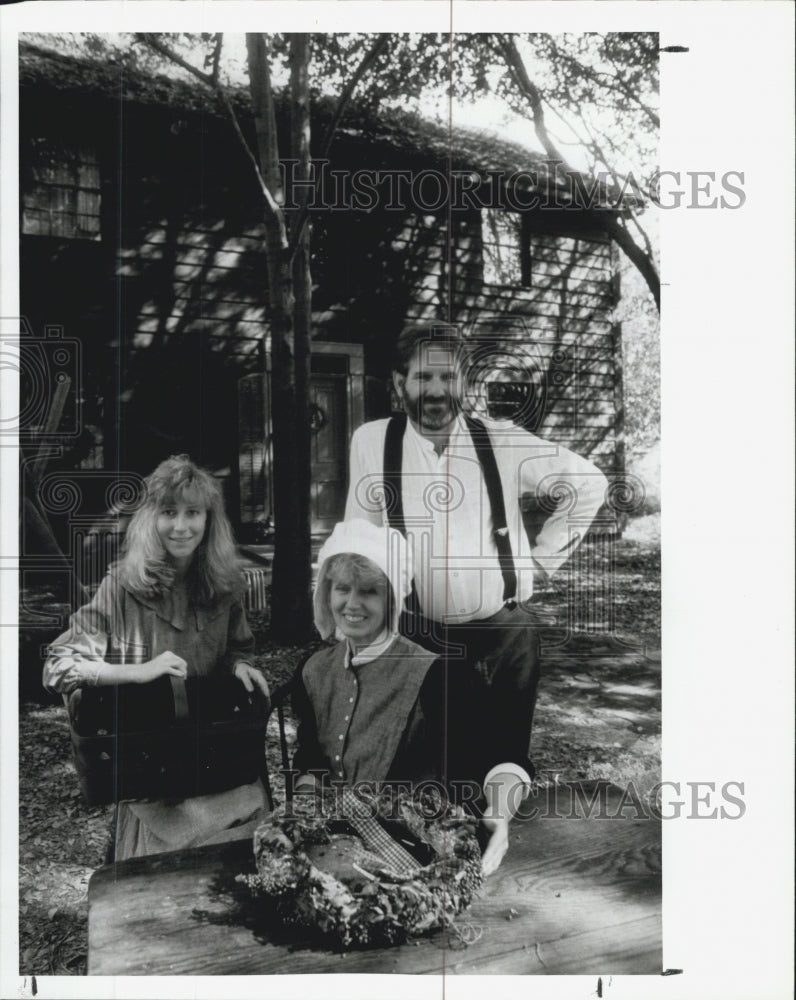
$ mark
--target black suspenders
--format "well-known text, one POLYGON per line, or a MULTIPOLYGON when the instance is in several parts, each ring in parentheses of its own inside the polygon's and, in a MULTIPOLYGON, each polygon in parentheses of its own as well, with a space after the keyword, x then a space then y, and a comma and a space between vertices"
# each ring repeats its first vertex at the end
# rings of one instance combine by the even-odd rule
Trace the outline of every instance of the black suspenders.
POLYGON ((517 579, 506 516, 503 492, 496 460, 487 429, 481 421, 465 415, 465 420, 467 424, 483 474, 491 509, 493 534, 504 583, 503 601, 506 602, 517 599, 517 579))
MULTIPOLYGON (((464 416, 484 478, 491 511, 493 533, 504 583, 503 599, 506 603, 517 598, 517 578, 507 523, 503 492, 496 460, 487 429, 481 421, 471 417, 464 416)), ((386 512, 390 526, 407 535, 402 500, 401 477, 403 440, 407 420, 406 413, 392 416, 388 423, 385 438, 383 475, 386 512)))
POLYGON ((406 528, 403 509, 401 480, 403 439, 407 421, 405 412, 391 417, 388 423, 385 436, 383 478, 384 480, 385 506, 389 524, 406 536, 406 528))

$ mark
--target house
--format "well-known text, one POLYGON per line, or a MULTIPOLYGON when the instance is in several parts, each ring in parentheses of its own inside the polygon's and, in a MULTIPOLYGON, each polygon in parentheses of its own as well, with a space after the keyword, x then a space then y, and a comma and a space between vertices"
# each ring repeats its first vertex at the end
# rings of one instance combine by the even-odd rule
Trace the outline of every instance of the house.
MULTIPOLYGON (((50 367, 58 343, 73 385, 61 418, 63 435, 53 467, 80 478, 81 494, 95 517, 107 501, 108 475, 144 474, 167 455, 186 451, 224 480, 227 502, 241 539, 256 540, 270 519, 268 315, 260 193, 223 108, 203 85, 131 72, 119 64, 93 62, 20 45, 20 256, 22 312, 50 367)), ((474 344, 473 396, 490 415, 510 418, 591 458, 612 478, 624 473, 621 332, 611 314, 619 293, 615 249, 604 231, 606 213, 616 209, 601 187, 587 205, 557 187, 547 161, 516 145, 464 129, 448 130, 406 114, 373 115, 354 107, 344 118, 326 163, 316 167, 317 210, 312 214, 313 329, 313 531, 327 531, 343 512, 347 443, 356 425, 391 412, 389 343, 408 319, 462 322, 474 344)), ((314 105, 313 135, 320 135, 334 107, 322 98, 314 105)), ((244 130, 252 128, 246 93, 232 95, 244 130)))

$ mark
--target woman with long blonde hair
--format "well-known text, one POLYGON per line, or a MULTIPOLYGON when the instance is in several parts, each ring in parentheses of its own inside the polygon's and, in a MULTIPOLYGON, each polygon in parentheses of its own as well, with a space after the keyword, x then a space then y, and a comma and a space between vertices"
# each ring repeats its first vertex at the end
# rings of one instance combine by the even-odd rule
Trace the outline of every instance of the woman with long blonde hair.
MULTIPOLYGON (((128 527, 122 558, 111 567, 92 600, 73 615, 68 629, 50 647, 42 676, 45 687, 68 697, 77 687, 148 683, 166 674, 182 678, 226 672, 237 677, 249 692, 256 688, 268 696, 267 681, 253 663, 254 642, 243 608, 243 580, 219 484, 211 474, 195 465, 186 454, 164 460, 146 480, 145 494, 128 527)), ((260 780, 231 790, 172 803, 152 802, 121 802, 116 812, 115 859, 207 843, 232 825, 254 825, 265 807, 264 791, 260 780)))

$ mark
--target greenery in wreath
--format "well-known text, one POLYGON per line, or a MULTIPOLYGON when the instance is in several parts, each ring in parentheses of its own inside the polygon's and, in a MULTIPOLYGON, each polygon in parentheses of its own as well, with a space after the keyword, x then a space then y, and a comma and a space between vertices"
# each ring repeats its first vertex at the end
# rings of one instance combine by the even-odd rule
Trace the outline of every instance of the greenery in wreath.
POLYGON ((410 874, 401 874, 367 850, 337 809, 334 789, 319 795, 299 795, 291 802, 276 808, 254 832, 254 846, 257 874, 237 876, 283 924, 315 931, 345 948, 394 944, 450 924, 469 904, 482 882, 481 853, 475 834, 476 819, 445 800, 435 788, 413 792, 396 792, 390 788, 369 794, 357 793, 369 805, 372 815, 388 821, 392 830, 404 831, 413 842, 424 846, 432 860, 410 874))

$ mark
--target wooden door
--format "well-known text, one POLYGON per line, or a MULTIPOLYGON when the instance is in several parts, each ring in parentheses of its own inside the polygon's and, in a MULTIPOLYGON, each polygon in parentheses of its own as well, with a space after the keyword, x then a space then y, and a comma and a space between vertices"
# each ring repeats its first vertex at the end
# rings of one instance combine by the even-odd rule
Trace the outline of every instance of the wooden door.
POLYGON ((311 414, 312 436, 311 450, 312 470, 311 505, 311 528, 313 533, 328 532, 343 517, 345 504, 347 449, 346 390, 346 377, 342 375, 313 375, 311 381, 311 414))

